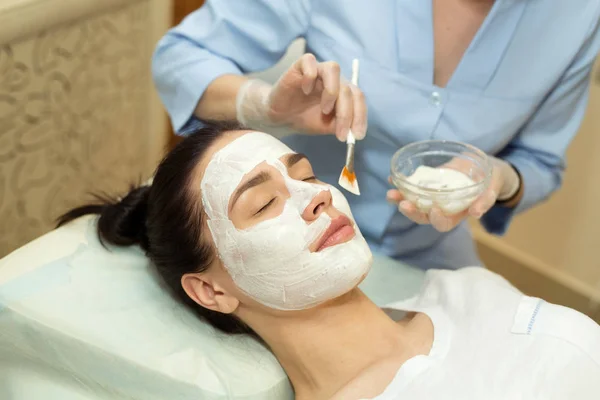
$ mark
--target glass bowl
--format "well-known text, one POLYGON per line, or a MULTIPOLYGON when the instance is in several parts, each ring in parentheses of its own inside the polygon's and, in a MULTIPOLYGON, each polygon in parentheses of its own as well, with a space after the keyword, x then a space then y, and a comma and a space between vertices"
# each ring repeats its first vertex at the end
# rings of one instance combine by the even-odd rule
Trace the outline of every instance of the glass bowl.
POLYGON ((413 143, 403 147, 394 154, 391 161, 391 179, 396 188, 403 194, 404 198, 412 203, 421 211, 427 213, 434 207, 439 208, 445 215, 454 215, 465 210, 486 190, 490 183, 493 167, 491 160, 484 152, 471 145, 459 142, 440 140, 427 140, 413 143))

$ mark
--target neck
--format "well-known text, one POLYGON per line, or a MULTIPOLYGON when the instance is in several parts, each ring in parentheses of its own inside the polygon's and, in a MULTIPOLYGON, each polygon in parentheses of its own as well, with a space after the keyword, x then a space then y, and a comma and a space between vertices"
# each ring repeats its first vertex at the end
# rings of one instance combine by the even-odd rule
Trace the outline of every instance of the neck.
POLYGON ((307 398, 313 399, 329 398, 350 382, 368 367, 385 358, 403 351, 406 342, 404 338, 404 326, 395 322, 370 300, 358 288, 339 298, 314 309, 294 313, 291 317, 267 315, 253 316, 245 319, 266 342, 286 372, 296 392, 296 399, 307 398))

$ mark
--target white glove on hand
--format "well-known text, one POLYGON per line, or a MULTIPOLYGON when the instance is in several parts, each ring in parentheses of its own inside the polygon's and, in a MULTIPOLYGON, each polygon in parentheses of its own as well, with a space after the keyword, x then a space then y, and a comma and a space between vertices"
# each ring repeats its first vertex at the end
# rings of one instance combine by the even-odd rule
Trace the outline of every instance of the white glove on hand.
POLYGON ((311 134, 334 134, 340 140, 345 142, 349 128, 358 140, 363 139, 367 129, 367 108, 362 90, 341 78, 339 65, 334 62, 318 63, 313 54, 305 54, 286 71, 274 86, 259 80, 250 80, 243 85, 238 92, 236 100, 236 111, 238 122, 252 129, 269 131, 276 134, 303 132, 311 134))
POLYGON ((485 192, 477 199, 473 203, 468 209, 460 213, 451 216, 445 215, 439 208, 433 207, 429 213, 424 213, 418 210, 414 204, 404 198, 399 190, 393 189, 389 190, 387 194, 388 201, 398 205, 399 211, 409 219, 418 224, 430 224, 437 230, 441 232, 446 232, 451 230, 469 216, 480 218, 499 201, 507 200, 514 196, 519 190, 521 183, 519 175, 511 165, 505 161, 495 157, 491 157, 493 168, 491 181, 489 186, 485 192))

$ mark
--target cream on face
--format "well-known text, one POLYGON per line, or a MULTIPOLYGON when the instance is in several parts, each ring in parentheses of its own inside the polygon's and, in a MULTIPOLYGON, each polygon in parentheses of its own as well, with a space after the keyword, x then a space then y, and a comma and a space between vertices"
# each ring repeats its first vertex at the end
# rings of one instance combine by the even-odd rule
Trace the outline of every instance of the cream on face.
POLYGON ((346 293, 354 287, 370 269, 372 256, 367 244, 357 228, 354 237, 347 242, 326 248, 318 252, 310 252, 309 247, 330 227, 331 219, 324 211, 311 223, 302 218, 302 213, 315 197, 324 191, 331 191, 333 206, 348 217, 352 217, 347 201, 337 189, 331 186, 300 181, 290 178, 286 167, 280 158, 294 152, 276 138, 264 133, 252 132, 238 138, 214 154, 205 171, 201 184, 203 206, 208 217, 208 225, 220 257, 236 285, 251 298, 266 306, 281 310, 297 310, 310 308, 346 293), (244 178, 263 162, 271 166, 282 176, 289 193, 280 215, 264 220, 246 229, 237 229, 229 217, 229 206, 231 197, 244 178))

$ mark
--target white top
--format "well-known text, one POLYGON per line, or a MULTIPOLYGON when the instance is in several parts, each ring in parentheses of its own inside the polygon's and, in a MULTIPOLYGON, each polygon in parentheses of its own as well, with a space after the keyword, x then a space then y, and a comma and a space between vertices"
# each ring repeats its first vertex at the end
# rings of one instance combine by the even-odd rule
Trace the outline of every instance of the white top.
POLYGON ((431 318, 434 326, 434 342, 429 355, 413 357, 400 368, 392 382, 375 400, 417 399, 527 399, 600 400, 600 326, 586 316, 576 311, 524 295, 499 276, 483 268, 471 267, 455 271, 428 271, 422 292, 415 298, 388 306, 385 310, 392 315, 400 310, 423 312, 431 318))

